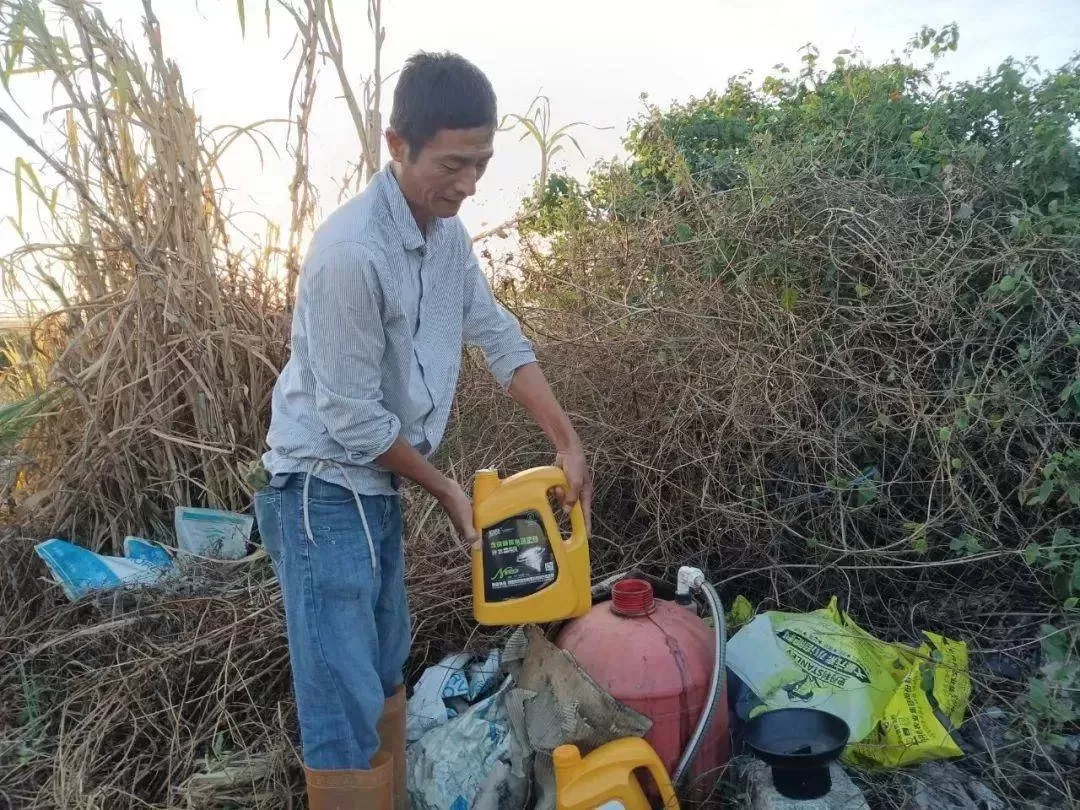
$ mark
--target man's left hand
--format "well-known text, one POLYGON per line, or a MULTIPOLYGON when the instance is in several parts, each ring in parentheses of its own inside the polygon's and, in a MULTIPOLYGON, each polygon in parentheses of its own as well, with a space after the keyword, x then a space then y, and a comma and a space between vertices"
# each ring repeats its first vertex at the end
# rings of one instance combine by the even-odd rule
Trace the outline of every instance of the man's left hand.
POLYGON ((568 486, 555 488, 556 497, 567 512, 580 501, 587 530, 591 532, 591 503, 592 487, 585 455, 579 439, 570 421, 556 399, 536 360, 518 366, 512 377, 508 391, 515 401, 522 405, 557 448, 556 465, 564 471, 568 486))
POLYGON ((556 465, 563 469, 566 476, 568 485, 565 493, 561 487, 556 488, 556 494, 567 513, 580 499, 587 530, 591 532, 591 507, 592 485, 583 448, 578 444, 566 450, 559 450, 556 455, 556 465))

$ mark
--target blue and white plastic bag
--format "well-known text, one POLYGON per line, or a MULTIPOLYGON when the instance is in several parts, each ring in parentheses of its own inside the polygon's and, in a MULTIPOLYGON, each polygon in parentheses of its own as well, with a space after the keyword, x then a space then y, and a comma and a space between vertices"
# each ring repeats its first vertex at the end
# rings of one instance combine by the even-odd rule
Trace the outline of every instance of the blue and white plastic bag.
POLYGON ((156 584, 175 571, 172 559, 164 548, 140 538, 128 536, 124 542, 125 558, 99 554, 65 540, 53 538, 36 545, 35 551, 46 564, 69 600, 75 601, 94 591, 106 591, 125 586, 148 586, 156 584))

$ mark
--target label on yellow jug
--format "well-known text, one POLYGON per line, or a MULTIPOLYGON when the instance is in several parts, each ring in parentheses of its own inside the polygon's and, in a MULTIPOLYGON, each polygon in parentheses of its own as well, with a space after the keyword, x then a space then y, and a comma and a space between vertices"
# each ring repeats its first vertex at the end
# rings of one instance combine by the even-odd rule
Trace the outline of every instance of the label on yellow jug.
POLYGON ((482 533, 485 599, 489 602, 499 602, 531 595, 550 585, 558 574, 557 564, 546 538, 541 515, 532 509, 486 528, 482 533))

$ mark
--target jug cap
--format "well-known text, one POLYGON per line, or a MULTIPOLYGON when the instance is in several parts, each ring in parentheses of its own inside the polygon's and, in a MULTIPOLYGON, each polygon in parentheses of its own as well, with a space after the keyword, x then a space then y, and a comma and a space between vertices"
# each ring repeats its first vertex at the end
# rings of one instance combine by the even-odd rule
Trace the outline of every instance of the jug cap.
POLYGON ((581 761, 580 750, 574 744, 565 744, 556 747, 552 753, 553 764, 557 767, 569 767, 574 765, 581 761))
POLYGON ((612 611, 618 615, 626 617, 637 617, 649 615, 654 611, 655 607, 654 593, 651 584, 646 580, 634 578, 628 578, 617 581, 612 588, 612 611))

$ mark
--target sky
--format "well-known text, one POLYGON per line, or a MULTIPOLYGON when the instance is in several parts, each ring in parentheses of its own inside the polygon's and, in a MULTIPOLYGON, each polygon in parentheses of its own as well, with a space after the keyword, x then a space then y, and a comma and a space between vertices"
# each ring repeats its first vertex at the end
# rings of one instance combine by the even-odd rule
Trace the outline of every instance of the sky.
MULTIPOLYGON (((730 76, 748 69, 760 76, 778 62, 797 63, 800 46, 813 41, 826 64, 839 49, 860 47, 871 59, 897 53, 922 25, 959 24, 960 46, 941 66, 957 79, 973 78, 1008 57, 1036 56, 1044 67, 1057 67, 1080 48, 1080 4, 1074 0, 936 0, 756 0, 671 0, 649 4, 626 0, 516 0, 383 0, 386 37, 383 53, 384 73, 391 73, 415 50, 454 50, 476 63, 493 80, 502 113, 525 111, 538 92, 549 96, 555 125, 581 120, 594 126, 574 129, 585 156, 571 150, 561 155, 563 168, 581 177, 594 161, 619 155, 627 123, 643 110, 642 93, 661 105, 722 87, 730 76)), ((206 127, 285 117, 293 67, 288 51, 293 36, 292 21, 278 9, 272 10, 270 32, 267 37, 263 0, 246 0, 247 33, 242 38, 234 0, 158 0, 154 6, 161 23, 165 52, 178 63, 189 94, 206 127)), ((496 155, 475 197, 460 213, 467 227, 474 233, 511 217, 539 170, 536 145, 517 141, 521 131, 497 135, 496 155)), ((312 175, 320 189, 323 215, 337 204, 336 182, 357 154, 356 137, 331 66, 323 65, 311 135, 312 175)), ((265 129, 281 154, 260 162, 253 149, 232 152, 223 168, 236 210, 256 211, 277 221, 287 221, 290 162, 285 152, 287 130, 281 125, 265 129)), ((353 82, 366 74, 373 53, 362 0, 336 3, 353 82)), ((24 145, 0 131, 0 254, 14 247, 14 234, 5 220, 15 209, 10 171, 17 156, 31 157, 24 145)), ((44 132, 41 115, 51 102, 47 82, 14 82, 13 95, 30 116, 22 119, 31 133, 44 132)), ((133 39, 141 36, 142 0, 97 0, 97 4, 133 39)), ((383 117, 388 120, 394 78, 385 83, 383 117)), ((10 99, 0 95, 0 108, 14 113, 10 99)), ((0 299, 0 316, 12 304, 0 299)))

